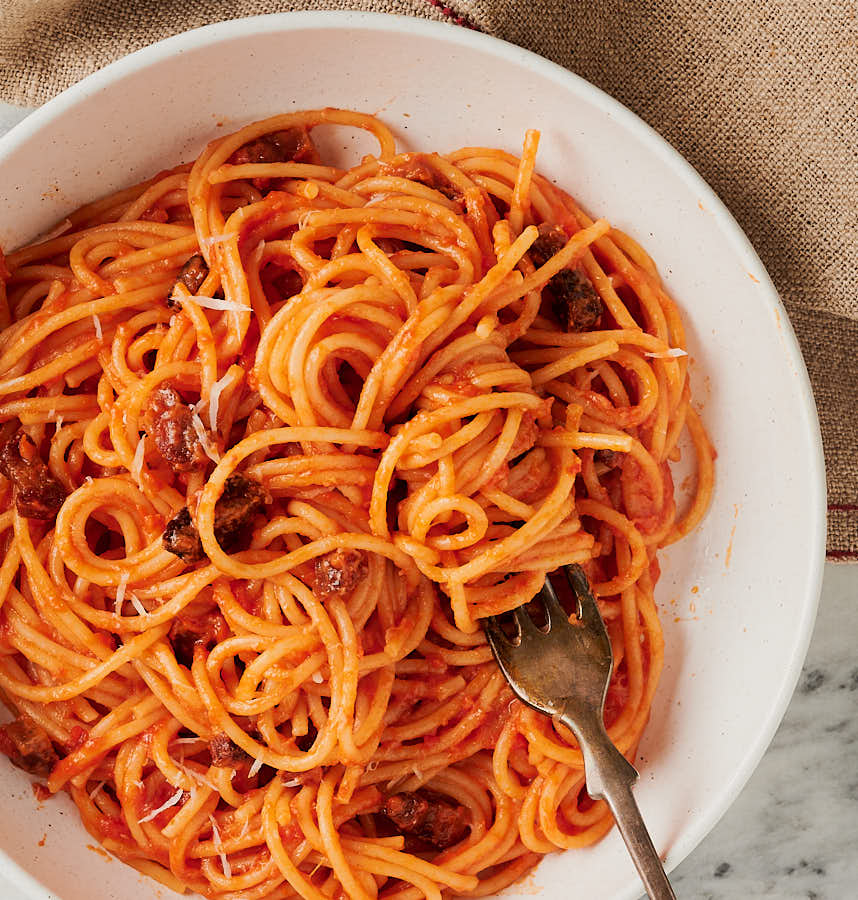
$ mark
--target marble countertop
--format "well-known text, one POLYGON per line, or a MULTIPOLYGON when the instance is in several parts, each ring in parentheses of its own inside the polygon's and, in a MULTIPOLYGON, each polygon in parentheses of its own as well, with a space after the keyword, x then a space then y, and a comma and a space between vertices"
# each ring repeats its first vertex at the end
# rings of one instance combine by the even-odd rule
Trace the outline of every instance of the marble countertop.
POLYGON ((858 566, 826 564, 822 593, 814 633, 798 686, 774 739, 748 784, 717 826, 671 876, 678 897, 699 900, 724 900, 741 897, 786 900, 839 900, 858 897, 858 652, 858 566))
MULTIPOLYGON (((776 898, 780 900, 847 900, 858 895, 858 650, 858 566, 827 564, 816 626, 800 681, 783 721, 761 763, 734 804, 708 836, 671 875, 677 897, 699 900, 731 900, 735 898, 776 898)), ((24 117, 28 111, 0 104, 0 136, 24 117)), ((6 900, 24 900, 1 883, 0 896, 6 900)))

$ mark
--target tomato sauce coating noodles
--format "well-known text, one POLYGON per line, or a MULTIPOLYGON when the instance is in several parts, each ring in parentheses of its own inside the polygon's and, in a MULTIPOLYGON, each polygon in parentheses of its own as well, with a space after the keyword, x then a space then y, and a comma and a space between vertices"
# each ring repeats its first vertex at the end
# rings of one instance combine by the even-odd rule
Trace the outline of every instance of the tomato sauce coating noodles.
POLYGON ((535 168, 538 133, 527 132, 521 158, 492 148, 398 154, 390 131, 372 115, 327 109, 275 116, 210 143, 192 165, 181 165, 74 212, 51 237, 0 257, 0 689, 15 719, 0 729, 0 750, 55 791, 68 790, 89 832, 112 854, 176 890, 230 898, 429 898, 494 895, 554 850, 592 845, 613 826, 608 809, 585 794, 581 753, 569 732, 514 700, 487 648, 480 621, 528 602, 554 568, 578 562, 587 572, 611 637, 616 664, 604 714, 611 738, 632 760, 649 715, 663 660, 663 639, 653 598, 658 550, 696 527, 712 493, 714 453, 691 401, 682 321, 649 256, 631 237, 587 213, 535 168), (377 151, 345 170, 321 159, 311 132, 322 123, 364 129, 377 140, 377 151), (670 471, 682 436, 697 465, 679 513, 670 471))

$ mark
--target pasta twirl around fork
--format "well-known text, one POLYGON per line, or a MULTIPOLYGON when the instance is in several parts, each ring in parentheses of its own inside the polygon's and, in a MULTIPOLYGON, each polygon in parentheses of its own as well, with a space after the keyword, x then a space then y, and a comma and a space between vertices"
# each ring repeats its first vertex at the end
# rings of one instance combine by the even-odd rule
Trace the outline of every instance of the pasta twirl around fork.
POLYGON ((558 565, 584 565, 610 633, 616 664, 604 714, 611 738, 633 760, 662 669, 663 641, 653 597, 658 549, 692 530, 704 514, 713 484, 713 452, 691 400, 682 322, 649 257, 631 237, 586 214, 569 195, 535 172, 538 133, 527 132, 521 158, 490 148, 398 154, 391 133, 377 118, 327 109, 276 116, 210 143, 197 160, 82 208, 41 241, 0 258, 0 690, 15 719, 0 730, 0 750, 55 791, 68 790, 88 831, 111 853, 173 889, 235 900, 486 896, 523 877, 547 852, 593 844, 613 826, 608 809, 585 794, 581 754, 571 734, 513 699, 488 649, 479 620, 526 603, 558 565), (365 129, 378 141, 378 151, 345 170, 322 161, 311 133, 320 123, 365 129), (678 514, 670 470, 682 433, 697 462, 693 488, 678 514))

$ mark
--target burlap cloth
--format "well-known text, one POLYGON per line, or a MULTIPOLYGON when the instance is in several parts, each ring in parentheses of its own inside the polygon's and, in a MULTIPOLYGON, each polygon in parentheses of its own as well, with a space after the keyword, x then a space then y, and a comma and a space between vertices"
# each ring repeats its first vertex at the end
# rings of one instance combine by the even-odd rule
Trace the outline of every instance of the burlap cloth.
POLYGON ((804 352, 819 409, 827 464, 829 511, 828 558, 858 560, 858 149, 858 11, 855 3, 817 0, 711 0, 706 5, 695 0, 537 0, 533 3, 497 0, 334 0, 330 2, 259 0, 0 0, 0 100, 34 106, 110 61, 163 37, 211 22, 260 13, 311 8, 363 9, 414 15, 474 28, 529 48, 573 70, 626 104, 656 129, 690 161, 727 204, 755 245, 787 306, 804 352))

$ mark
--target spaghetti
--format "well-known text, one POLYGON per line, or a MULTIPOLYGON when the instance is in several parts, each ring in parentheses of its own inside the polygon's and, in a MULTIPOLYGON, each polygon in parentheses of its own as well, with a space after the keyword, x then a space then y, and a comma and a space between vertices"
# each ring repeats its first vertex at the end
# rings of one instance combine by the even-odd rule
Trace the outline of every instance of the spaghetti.
POLYGON ((371 115, 329 109, 277 116, 210 143, 195 162, 83 207, 46 239, 10 254, 0 268, 0 538, 0 690, 16 717, 0 734, 2 750, 57 791, 68 790, 88 830, 113 854, 176 890, 227 898, 410 898, 493 894, 525 874, 549 851, 593 844, 613 825, 607 806, 586 797, 580 752, 571 733, 514 701, 491 657, 479 621, 527 602, 554 568, 574 561, 585 566, 611 636, 616 664, 605 711, 609 734, 631 760, 647 720, 662 665, 663 642, 653 598, 658 548, 687 534, 702 517, 712 488, 712 451, 690 398, 682 322, 649 257, 630 237, 587 213, 534 169, 538 134, 528 132, 521 159, 492 148, 398 155, 390 131, 371 115), (322 163, 310 134, 320 123, 363 128, 377 139, 379 151, 348 170, 322 163), (696 488, 679 517, 669 467, 685 429, 697 460, 696 488))

